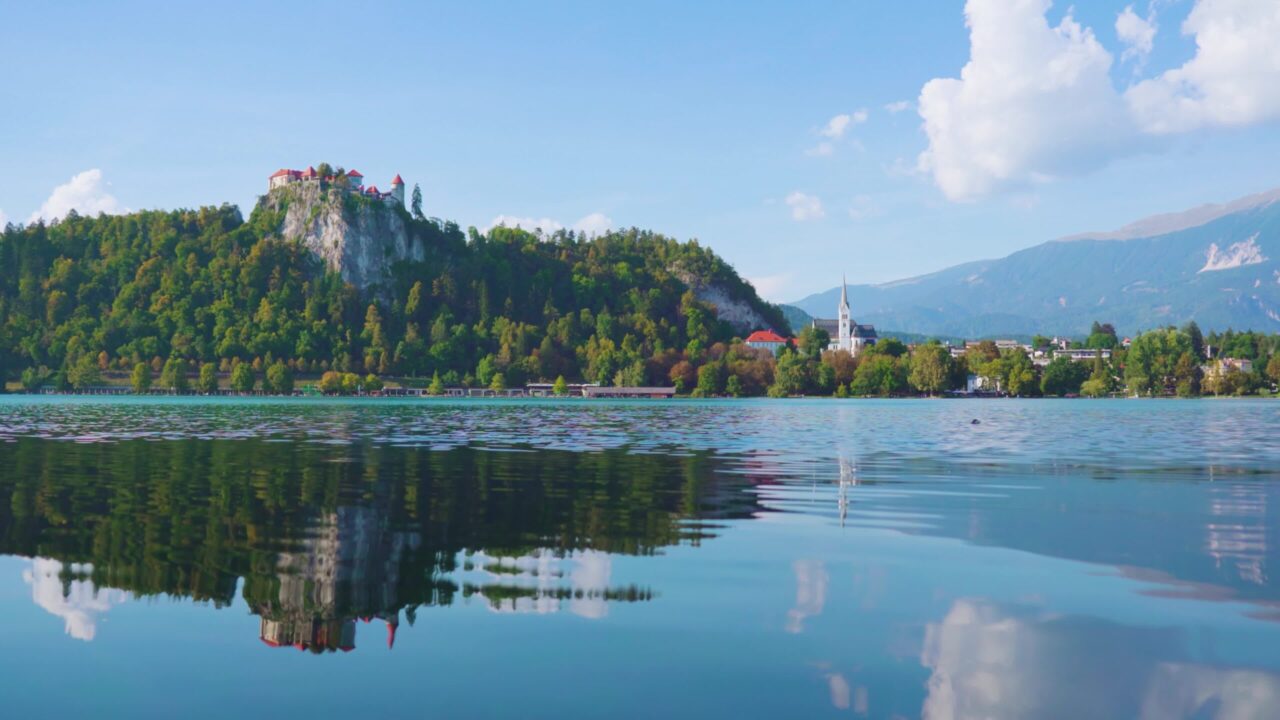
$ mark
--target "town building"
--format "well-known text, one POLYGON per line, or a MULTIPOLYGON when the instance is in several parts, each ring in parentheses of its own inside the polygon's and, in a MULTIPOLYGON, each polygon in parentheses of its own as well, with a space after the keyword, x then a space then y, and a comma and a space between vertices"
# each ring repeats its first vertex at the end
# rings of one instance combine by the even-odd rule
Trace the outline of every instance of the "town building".
POLYGON ((749 335, 745 340, 745 344, 750 347, 764 349, 774 353, 788 344, 789 340, 779 335, 771 330, 757 330, 749 335))
POLYGON ((842 278, 841 298, 837 308, 837 319, 813 319, 812 326, 827 332, 830 338, 828 349, 835 350, 845 350, 856 357, 866 347, 876 344, 877 336, 874 326, 866 324, 857 324, 852 319, 847 297, 847 282, 842 278))
POLYGON ((354 169, 345 173, 345 180, 340 183, 335 175, 321 176, 314 167, 309 167, 305 170, 281 169, 269 176, 269 192, 296 184, 316 183, 322 188, 337 187, 349 193, 354 193, 382 201, 388 204, 398 204, 403 207, 405 200, 405 185, 400 175, 396 174, 390 185, 390 192, 380 192, 376 186, 365 186, 363 175, 354 169))

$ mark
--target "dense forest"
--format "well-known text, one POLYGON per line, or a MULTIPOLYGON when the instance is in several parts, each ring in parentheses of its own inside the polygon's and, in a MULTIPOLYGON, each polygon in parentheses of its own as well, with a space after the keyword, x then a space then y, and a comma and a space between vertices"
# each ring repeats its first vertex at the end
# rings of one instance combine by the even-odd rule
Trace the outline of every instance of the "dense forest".
POLYGON ((28 386, 84 387, 102 382, 104 375, 132 374, 135 386, 144 387, 157 380, 167 386, 208 385, 229 376, 242 388, 291 384, 293 374, 340 373, 430 379, 445 385, 515 386, 530 380, 563 378, 613 384, 667 384, 676 365, 702 363, 708 353, 753 329, 731 327, 681 279, 695 278, 746 304, 783 333, 788 329, 779 309, 762 301, 725 261, 700 245, 633 229, 591 237, 565 230, 546 236, 500 226, 484 233, 423 216, 415 199, 413 214, 394 207, 429 248, 423 261, 395 263, 391 286, 362 291, 346 283, 299 243, 277 238, 282 213, 260 203, 246 223, 235 206, 96 217, 70 215, 57 223, 5 227, 0 248, 0 373, 28 386))
POLYGON ((387 379, 436 392, 451 386, 506 388, 532 381, 582 381, 613 385, 674 385, 678 392, 700 396, 809 395, 863 396, 932 395, 965 388, 971 375, 982 379, 984 389, 1010 395, 1237 395, 1271 392, 1280 378, 1280 336, 1229 331, 1204 336, 1195 324, 1143 332, 1125 349, 1110 325, 1098 324, 1076 347, 1106 349, 1111 357, 1084 361, 1057 357, 1048 338, 1034 337, 1031 352, 982 342, 957 357, 939 342, 904 343, 888 336, 857 357, 828 350, 828 335, 808 326, 779 354, 746 346, 741 339, 751 328, 731 326, 689 284, 715 288, 786 334, 789 328, 780 308, 764 303, 724 260, 700 245, 634 229, 591 236, 564 230, 548 235, 497 226, 486 233, 423 216, 417 191, 410 211, 391 206, 427 249, 420 259, 391 262, 388 285, 357 289, 300 242, 279 238, 283 207, 261 202, 246 222, 235 206, 88 218, 72 214, 57 223, 5 227, 0 248, 0 375, 27 388, 81 389, 112 381, 146 389, 292 392, 296 379, 309 378, 328 394, 379 390, 387 379))

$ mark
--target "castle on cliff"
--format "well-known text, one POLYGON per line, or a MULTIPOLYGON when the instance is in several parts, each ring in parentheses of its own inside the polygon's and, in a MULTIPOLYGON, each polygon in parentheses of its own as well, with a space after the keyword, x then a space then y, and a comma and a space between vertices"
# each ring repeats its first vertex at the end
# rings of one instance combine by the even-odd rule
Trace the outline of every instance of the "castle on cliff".
POLYGON ((281 169, 270 175, 268 192, 298 183, 317 183, 321 188, 330 187, 337 187, 347 192, 356 193, 391 204, 397 203, 404 206, 404 183, 399 174, 391 181, 390 192, 380 192, 376 186, 364 186, 364 175, 353 169, 340 176, 331 175, 321 176, 314 167, 309 167, 305 170, 281 169))

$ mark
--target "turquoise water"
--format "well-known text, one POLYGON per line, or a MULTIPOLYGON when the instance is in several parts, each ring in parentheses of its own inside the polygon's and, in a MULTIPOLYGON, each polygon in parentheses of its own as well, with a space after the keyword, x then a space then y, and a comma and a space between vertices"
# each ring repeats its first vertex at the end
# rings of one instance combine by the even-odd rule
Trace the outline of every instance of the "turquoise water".
POLYGON ((382 401, 29 398, 0 398, 0 681, 6 716, 283 717, 637 717, 1280 718, 1280 586, 1275 577, 1280 506, 1280 404, 1267 401, 382 401))

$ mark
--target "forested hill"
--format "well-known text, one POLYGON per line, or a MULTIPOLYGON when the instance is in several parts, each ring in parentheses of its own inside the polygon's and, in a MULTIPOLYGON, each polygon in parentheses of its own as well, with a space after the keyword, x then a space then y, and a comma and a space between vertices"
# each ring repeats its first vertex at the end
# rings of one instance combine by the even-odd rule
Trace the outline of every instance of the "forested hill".
POLYGON ((302 374, 329 370, 410 376, 442 375, 445 381, 489 383, 497 372, 507 384, 561 376, 606 382, 669 383, 670 367, 718 342, 747 334, 754 319, 785 333, 788 329, 779 309, 762 301, 728 264, 695 241, 682 242, 635 228, 589 238, 566 230, 546 237, 500 226, 484 234, 388 206, 380 210, 397 215, 418 247, 397 256, 387 250, 384 284, 360 290, 300 240, 282 236, 286 209, 263 201, 246 222, 235 206, 96 217, 70 216, 51 225, 7 226, 0 240, 0 363, 5 377, 37 382, 64 381, 77 367, 124 371, 144 362, 157 369, 170 358, 219 365, 224 372, 239 362, 260 367, 283 361, 302 374))

